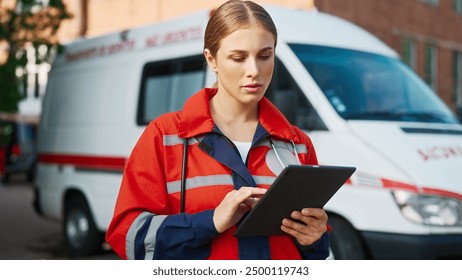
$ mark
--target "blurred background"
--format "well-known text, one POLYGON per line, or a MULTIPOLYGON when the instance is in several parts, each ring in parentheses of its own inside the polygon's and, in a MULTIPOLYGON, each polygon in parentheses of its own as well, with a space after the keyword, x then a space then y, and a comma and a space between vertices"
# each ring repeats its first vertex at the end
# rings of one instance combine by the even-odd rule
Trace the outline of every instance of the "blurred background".
MULTIPOLYGON (((63 44, 170 19, 201 10, 215 8, 225 1, 145 0, 0 0, 0 175, 2 179, 0 188, 0 259, 16 259, 69 258, 65 251, 59 224, 41 219, 32 208, 33 190, 32 185, 36 163, 35 144, 37 126, 40 120, 42 103, 53 59, 63 44)), ((405 63, 421 77, 456 115, 462 116, 462 0, 274 0, 260 1, 256 3, 280 5, 291 8, 309 10, 314 9, 343 18, 360 26, 375 35, 397 52, 405 63)), ((97 258, 118 258, 108 249, 97 258)))

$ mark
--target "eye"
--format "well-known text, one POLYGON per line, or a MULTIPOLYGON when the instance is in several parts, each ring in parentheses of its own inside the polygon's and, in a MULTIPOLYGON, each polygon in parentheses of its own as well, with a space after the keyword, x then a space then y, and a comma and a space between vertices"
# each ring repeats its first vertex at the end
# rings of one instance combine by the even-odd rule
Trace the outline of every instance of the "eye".
POLYGON ((272 58, 272 53, 263 53, 261 54, 257 57, 263 60, 267 60, 271 58, 272 58))
POLYGON ((245 59, 245 57, 241 56, 232 56, 231 59, 236 62, 243 62, 245 59))

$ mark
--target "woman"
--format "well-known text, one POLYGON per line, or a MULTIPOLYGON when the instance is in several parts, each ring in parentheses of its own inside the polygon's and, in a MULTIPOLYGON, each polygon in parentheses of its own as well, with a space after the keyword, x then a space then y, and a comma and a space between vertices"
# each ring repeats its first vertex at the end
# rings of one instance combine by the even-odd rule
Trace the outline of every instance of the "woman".
POLYGON ((285 117, 263 96, 271 80, 274 66, 277 33, 272 19, 262 7, 250 1, 237 1, 231 0, 220 6, 210 18, 205 32, 204 55, 209 66, 217 75, 217 88, 201 90, 187 101, 182 111, 164 114, 150 123, 136 144, 126 166, 113 218, 107 233, 107 241, 121 257, 131 259, 325 259, 328 255, 327 216, 323 209, 309 208, 293 212, 291 218, 281 221, 281 229, 288 235, 280 236, 237 238, 233 236, 237 223, 256 203, 280 171, 280 167, 274 168, 275 149, 287 159, 304 164, 317 164, 316 154, 309 138, 299 129, 289 124, 285 117), (187 190, 183 198, 179 189, 183 182, 187 190))

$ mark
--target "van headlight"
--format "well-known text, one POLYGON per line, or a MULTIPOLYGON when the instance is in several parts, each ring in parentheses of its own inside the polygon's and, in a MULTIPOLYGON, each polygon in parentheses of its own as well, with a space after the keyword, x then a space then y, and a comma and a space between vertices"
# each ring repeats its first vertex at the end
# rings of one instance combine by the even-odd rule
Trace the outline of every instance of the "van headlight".
POLYGON ((401 190, 396 190, 392 192, 396 202, 400 208, 403 215, 412 222, 435 226, 462 226, 462 202, 455 198, 431 195, 420 194, 401 190))

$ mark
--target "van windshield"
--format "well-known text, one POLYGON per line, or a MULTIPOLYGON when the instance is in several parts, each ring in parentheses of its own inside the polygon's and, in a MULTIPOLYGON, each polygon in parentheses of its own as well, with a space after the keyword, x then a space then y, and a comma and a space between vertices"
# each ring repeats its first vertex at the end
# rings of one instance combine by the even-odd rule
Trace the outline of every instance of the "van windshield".
POLYGON ((290 46, 340 116, 345 119, 378 120, 442 123, 459 123, 453 114, 428 86, 408 67, 398 59, 364 52, 329 47, 299 44, 291 44, 290 46))

